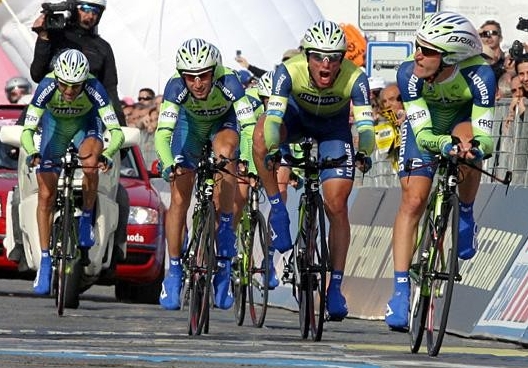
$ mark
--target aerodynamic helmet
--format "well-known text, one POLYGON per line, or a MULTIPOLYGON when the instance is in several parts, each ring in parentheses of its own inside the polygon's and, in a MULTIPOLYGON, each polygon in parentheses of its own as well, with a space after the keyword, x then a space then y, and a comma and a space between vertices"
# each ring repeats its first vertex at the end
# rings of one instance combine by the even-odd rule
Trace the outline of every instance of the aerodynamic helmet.
POLYGON ((207 70, 215 68, 220 58, 218 49, 214 46, 202 39, 196 38, 185 41, 177 51, 176 62, 176 68, 181 73, 183 72, 191 74, 199 74, 207 70))
POLYGON ((345 53, 347 49, 346 39, 344 33, 337 23, 329 21, 318 21, 311 26, 306 32, 302 40, 301 45, 306 52, 313 50, 327 53, 334 52, 338 52, 345 53))
POLYGON ((478 32, 469 20, 460 14, 447 11, 432 14, 424 19, 417 32, 417 43, 425 43, 424 46, 433 48, 442 54, 442 59, 445 64, 452 65, 482 53, 482 44, 478 32))
POLYGON ((264 97, 268 97, 268 99, 271 95, 272 87, 272 82, 274 73, 273 69, 272 71, 268 71, 259 78, 257 86, 259 96, 264 97))
POLYGON ((17 88, 23 89, 28 93, 30 93, 32 88, 31 84, 27 78, 19 76, 15 77, 13 77, 9 79, 6 83, 5 88, 5 93, 8 94, 14 89, 17 88))
POLYGON ((74 49, 70 49, 61 53, 57 58, 54 65, 54 72, 55 76, 59 81, 71 84, 76 84, 84 82, 88 78, 89 70, 89 63, 85 55, 80 51, 74 49))

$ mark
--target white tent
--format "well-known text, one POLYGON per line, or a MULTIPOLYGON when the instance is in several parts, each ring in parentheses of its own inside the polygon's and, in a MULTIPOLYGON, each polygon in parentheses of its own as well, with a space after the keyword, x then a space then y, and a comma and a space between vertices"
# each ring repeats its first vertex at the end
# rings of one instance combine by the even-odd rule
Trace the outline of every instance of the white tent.
MULTIPOLYGON (((265 69, 271 69, 280 60, 284 50, 297 47, 307 26, 323 17, 314 1, 308 0, 243 0, 150 0, 146 1, 132 0, 108 0, 108 5, 99 26, 99 32, 113 47, 118 70, 120 97, 129 96, 135 98, 140 87, 150 87, 161 94, 167 80, 174 72, 176 51, 184 40, 194 37, 201 37, 215 44, 221 51, 225 65, 238 69, 241 68, 234 60, 236 50, 240 50, 250 63, 265 69)), ((1 0, 0 5, 0 46, 19 72, 29 78, 29 66, 33 57, 33 51, 36 35, 30 30, 41 9, 42 0, 1 0)), ((9 76, 0 75, 1 86, 9 76)))

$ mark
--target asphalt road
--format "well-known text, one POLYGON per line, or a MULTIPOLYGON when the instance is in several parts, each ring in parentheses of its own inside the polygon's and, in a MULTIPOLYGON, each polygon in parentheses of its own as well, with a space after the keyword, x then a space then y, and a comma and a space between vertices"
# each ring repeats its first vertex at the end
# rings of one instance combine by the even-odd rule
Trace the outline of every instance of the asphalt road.
POLYGON ((417 354, 410 354, 407 334, 389 331, 383 322, 348 319, 342 322, 327 322, 321 343, 300 339, 296 312, 275 308, 269 309, 264 328, 259 329, 252 327, 249 320, 241 327, 235 324, 232 311, 212 310, 209 334, 193 337, 187 336, 187 311, 164 311, 157 305, 139 305, 116 303, 113 294, 113 287, 96 286, 83 295, 78 310, 67 309, 62 317, 58 317, 53 298, 34 296, 31 291, 32 284, 30 280, 1 279, 0 284, 0 304, 2 309, 0 327, 0 367, 12 368, 27 367, 246 367, 398 367, 527 367, 528 350, 514 344, 487 340, 471 340, 448 335, 438 358, 429 358, 424 350, 417 354))

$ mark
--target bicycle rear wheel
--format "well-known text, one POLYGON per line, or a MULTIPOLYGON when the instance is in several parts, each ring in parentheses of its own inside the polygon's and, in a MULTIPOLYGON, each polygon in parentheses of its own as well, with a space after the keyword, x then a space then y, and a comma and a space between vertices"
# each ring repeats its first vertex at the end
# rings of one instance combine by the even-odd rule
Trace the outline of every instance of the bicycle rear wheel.
POLYGON ((432 272, 430 301, 428 311, 426 323, 428 355, 433 356, 437 356, 440 350, 446 329, 455 280, 459 280, 458 269, 458 238, 459 216, 459 200, 456 194, 451 194, 444 202, 442 208, 442 216, 437 222, 437 236, 435 248, 437 252, 434 262, 432 272), (451 224, 451 245, 445 240, 445 236, 448 235, 447 228, 448 224, 451 224))
POLYGON ((251 219, 251 229, 249 233, 249 253, 250 255, 249 260, 248 275, 249 283, 248 287, 249 291, 249 310, 254 327, 262 327, 266 316, 269 290, 268 286, 269 274, 269 262, 273 262, 273 259, 269 259, 268 244, 269 243, 266 222, 262 213, 258 211, 255 217, 251 219))
POLYGON ((215 251, 214 247, 215 231, 215 211, 212 203, 208 203, 207 208, 201 213, 198 228, 195 234, 197 240, 192 262, 189 269, 189 306, 188 329, 189 335, 200 335, 203 329, 207 334, 208 328, 211 282, 215 264, 215 251))
POLYGON ((429 278, 424 275, 427 271, 428 254, 432 244, 432 240, 433 222, 431 218, 431 212, 429 208, 423 218, 423 223, 417 245, 409 272, 410 278, 411 293, 410 298, 411 302, 409 316, 409 323, 410 347, 412 353, 417 353, 420 348, 425 328, 425 323, 430 300, 429 278))

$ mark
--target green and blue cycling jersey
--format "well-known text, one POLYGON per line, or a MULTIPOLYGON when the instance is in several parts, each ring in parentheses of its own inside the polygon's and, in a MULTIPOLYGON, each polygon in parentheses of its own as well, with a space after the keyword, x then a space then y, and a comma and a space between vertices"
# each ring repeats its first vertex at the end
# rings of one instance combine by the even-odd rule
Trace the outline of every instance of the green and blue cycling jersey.
POLYGON ((204 144, 207 139, 211 139, 219 129, 231 129, 239 133, 244 127, 254 125, 256 122, 252 106, 247 97, 244 88, 232 70, 220 65, 215 68, 212 88, 206 100, 196 100, 187 88, 184 80, 177 71, 168 82, 165 88, 158 121, 158 125, 155 135, 155 147, 163 168, 168 168, 176 162, 185 167, 194 167, 204 144))
MULTIPOLYGON (((252 150, 253 142, 252 138, 254 129, 255 127, 255 123, 248 123, 248 124, 241 126, 240 153, 240 159, 248 162, 248 172, 255 174, 257 173, 256 167, 253 160, 252 150)), ((261 100, 256 87, 250 87, 245 89, 246 95, 253 108, 255 119, 258 119, 259 116, 265 112, 264 105, 261 100)))
MULTIPOLYGON (((373 124, 373 115, 369 97, 370 92, 367 77, 361 69, 347 59, 343 59, 336 79, 331 87, 323 89, 319 89, 313 85, 309 74, 307 58, 305 54, 299 54, 280 64, 274 74, 272 88, 272 94, 268 102, 268 108, 264 125, 264 136, 266 147, 271 151, 278 149, 280 143, 280 125, 285 123, 287 130, 286 143, 296 142, 303 136, 308 136, 317 140, 318 144, 320 157, 340 157, 345 154, 348 156, 347 165, 353 166, 353 155, 352 136, 349 124, 349 120, 351 105, 359 135, 359 146, 357 150, 369 156, 372 152, 375 144, 373 124)), ((347 170, 335 169, 333 173, 329 169, 323 171, 321 175, 322 180, 332 177, 354 178, 354 169, 347 170)))
MULTIPOLYGON (((49 73, 39 84, 28 107, 21 139, 21 145, 28 155, 40 153, 43 163, 50 162, 55 163, 60 162, 60 158, 66 150, 73 138, 76 147, 87 137, 94 137, 102 141, 103 125, 108 129, 111 135, 111 140, 109 145, 102 154, 111 159, 118 151, 123 143, 124 137, 111 102, 104 87, 96 78, 91 75, 86 80, 80 93, 75 100, 69 102, 64 100, 58 88, 58 83, 53 73, 49 73), (39 126, 42 127, 40 150, 35 147, 33 137, 39 126)), ((45 170, 41 164, 40 171, 45 170)), ((48 168, 53 171, 57 168, 48 168)))
MULTIPOLYGON (((400 177, 410 175, 404 171, 404 164, 408 159, 413 158, 418 166, 423 166, 419 161, 430 162, 434 154, 441 152, 444 145, 451 143, 452 139, 450 134, 455 126, 462 122, 471 122, 474 138, 480 142, 479 148, 485 156, 491 154, 493 150, 493 140, 491 135, 494 113, 496 86, 496 81, 492 69, 480 55, 472 57, 458 64, 452 75, 442 82, 429 83, 413 74, 414 66, 414 54, 399 66, 397 74, 397 82, 408 118, 402 126, 400 155, 398 164, 400 177)), ((420 175, 432 177, 435 171, 429 167, 412 171, 411 175, 420 175)))

